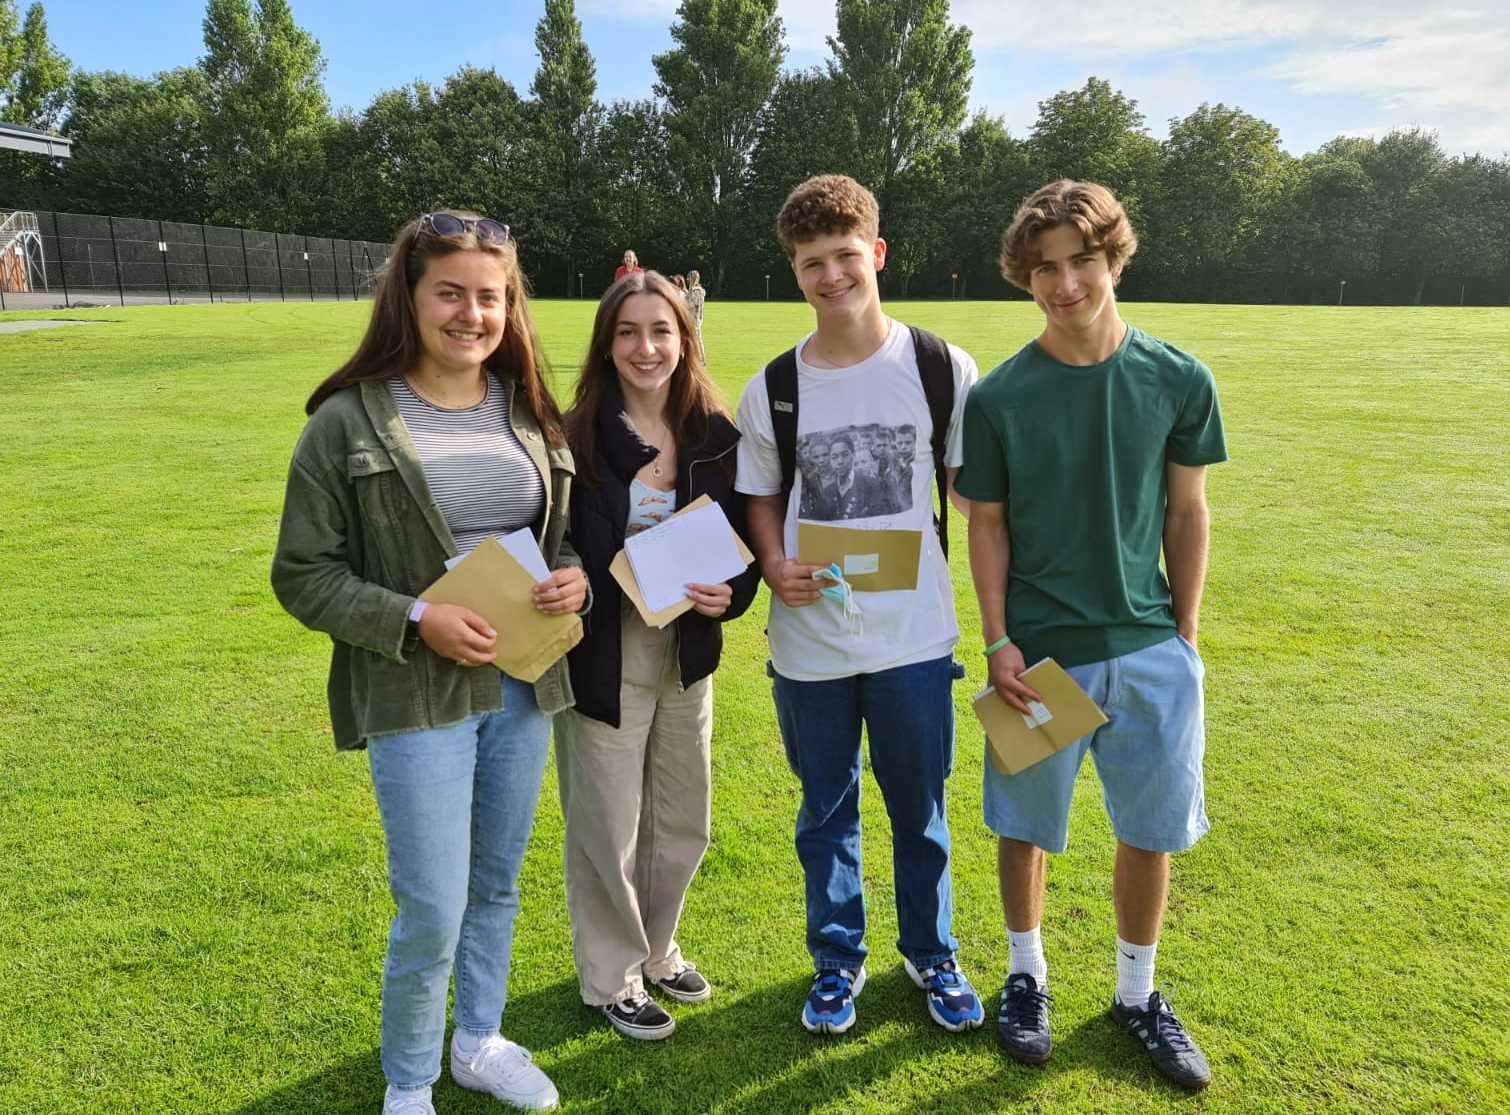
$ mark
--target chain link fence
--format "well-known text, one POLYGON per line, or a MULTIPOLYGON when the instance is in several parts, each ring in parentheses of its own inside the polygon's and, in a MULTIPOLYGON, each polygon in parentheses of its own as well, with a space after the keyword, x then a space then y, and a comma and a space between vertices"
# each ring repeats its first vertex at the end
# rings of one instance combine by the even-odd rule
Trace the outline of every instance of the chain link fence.
POLYGON ((354 300, 367 297, 391 247, 387 244, 159 220, 36 211, 35 233, 11 235, 4 231, 7 211, 0 211, 0 255, 14 264, 0 269, 0 309, 66 308, 91 305, 173 304, 235 301, 354 300))

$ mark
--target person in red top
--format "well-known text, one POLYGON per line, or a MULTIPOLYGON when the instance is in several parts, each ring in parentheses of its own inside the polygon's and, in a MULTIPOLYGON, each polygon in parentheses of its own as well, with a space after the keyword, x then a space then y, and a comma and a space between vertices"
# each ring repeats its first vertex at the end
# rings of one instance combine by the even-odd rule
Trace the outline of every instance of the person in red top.
POLYGON ((616 270, 614 276, 615 283, 627 274, 645 270, 638 262, 635 252, 631 249, 626 249, 623 256, 623 262, 616 270))

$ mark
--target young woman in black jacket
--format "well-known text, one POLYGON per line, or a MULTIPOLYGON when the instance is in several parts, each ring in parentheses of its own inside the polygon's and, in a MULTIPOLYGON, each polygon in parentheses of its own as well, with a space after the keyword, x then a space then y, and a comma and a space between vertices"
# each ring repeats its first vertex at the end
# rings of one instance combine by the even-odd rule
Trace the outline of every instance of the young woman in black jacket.
POLYGON ((738 433, 719 400, 685 302, 669 281, 654 271, 629 273, 602 298, 566 428, 578 471, 571 511, 571 536, 595 595, 585 638, 568 656, 577 707, 555 720, 557 763, 566 830, 565 873, 574 952, 582 997, 624 1035, 645 1039, 665 1038, 674 1030, 674 1020, 646 994, 649 987, 682 1002, 702 1002, 712 994, 708 982, 682 956, 674 938, 685 897, 708 844, 711 807, 712 678, 722 647, 721 624, 747 610, 759 582, 754 567, 725 584, 687 586, 693 608, 661 630, 646 625, 608 570, 628 536, 654 525, 705 493, 720 504, 737 532, 745 533, 744 499, 733 490, 738 433))

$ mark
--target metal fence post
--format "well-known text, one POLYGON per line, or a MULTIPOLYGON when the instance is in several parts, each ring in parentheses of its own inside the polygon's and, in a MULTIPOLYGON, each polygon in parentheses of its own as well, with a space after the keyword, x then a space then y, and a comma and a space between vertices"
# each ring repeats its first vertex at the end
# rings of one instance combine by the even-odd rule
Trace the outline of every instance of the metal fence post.
POLYGON ((348 255, 349 271, 352 282, 353 301, 358 301, 356 282, 354 255, 354 242, 348 240, 348 255))
POLYGON ((207 239, 205 225, 201 222, 201 235, 204 260, 206 268, 207 285, 209 292, 209 298, 212 306, 215 298, 210 261, 207 248, 207 239))
POLYGON ((120 304, 124 309, 125 303, 123 278, 113 220, 113 215, 107 218, 109 225, 112 250, 120 300, 120 304))
POLYGON ((243 258, 243 271, 247 302, 252 302, 250 283, 249 265, 248 261, 245 236, 245 228, 239 229, 243 258))
MULTIPOLYGON (((62 249, 62 243, 59 228, 57 211, 53 211, 54 236, 59 263, 61 284, 62 284, 65 301, 65 309, 69 307, 71 302, 66 276, 66 256, 62 249)), ((45 261, 44 263, 44 275, 45 273, 45 261)))
POLYGON ((306 265, 306 277, 309 300, 311 302, 315 301, 312 277, 312 268, 309 251, 309 238, 305 236, 305 242, 303 251, 304 261, 306 265))
POLYGON ((340 291, 338 262, 336 256, 335 239, 331 237, 332 270, 333 274, 333 299, 339 301, 340 299, 340 291))
POLYGON ((275 247, 275 259, 277 263, 280 296, 280 300, 286 302, 286 292, 284 284, 283 271, 281 264, 281 249, 279 245, 279 234, 274 233, 275 247))
POLYGON ((158 220, 159 239, 158 243, 163 269, 163 273, 169 306, 173 304, 173 294, 168 266, 165 235, 162 221, 158 220))

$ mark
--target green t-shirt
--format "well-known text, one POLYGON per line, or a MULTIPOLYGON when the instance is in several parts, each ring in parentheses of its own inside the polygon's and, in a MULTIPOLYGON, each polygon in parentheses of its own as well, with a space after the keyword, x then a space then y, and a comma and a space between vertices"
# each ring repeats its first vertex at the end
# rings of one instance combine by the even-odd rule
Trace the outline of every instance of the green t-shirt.
POLYGON ((1167 497, 1166 462, 1198 467, 1227 459, 1216 387, 1209 369, 1198 360, 1130 326, 1119 349, 1106 361, 1083 368, 1059 363, 1033 341, 979 382, 969 394, 963 416, 964 460, 956 481, 959 494, 975 500, 1006 503, 1010 550, 1006 627, 1029 663, 1052 655, 1063 667, 1101 661, 1137 651, 1171 637, 1175 627, 1168 584, 1159 566, 1167 497))

